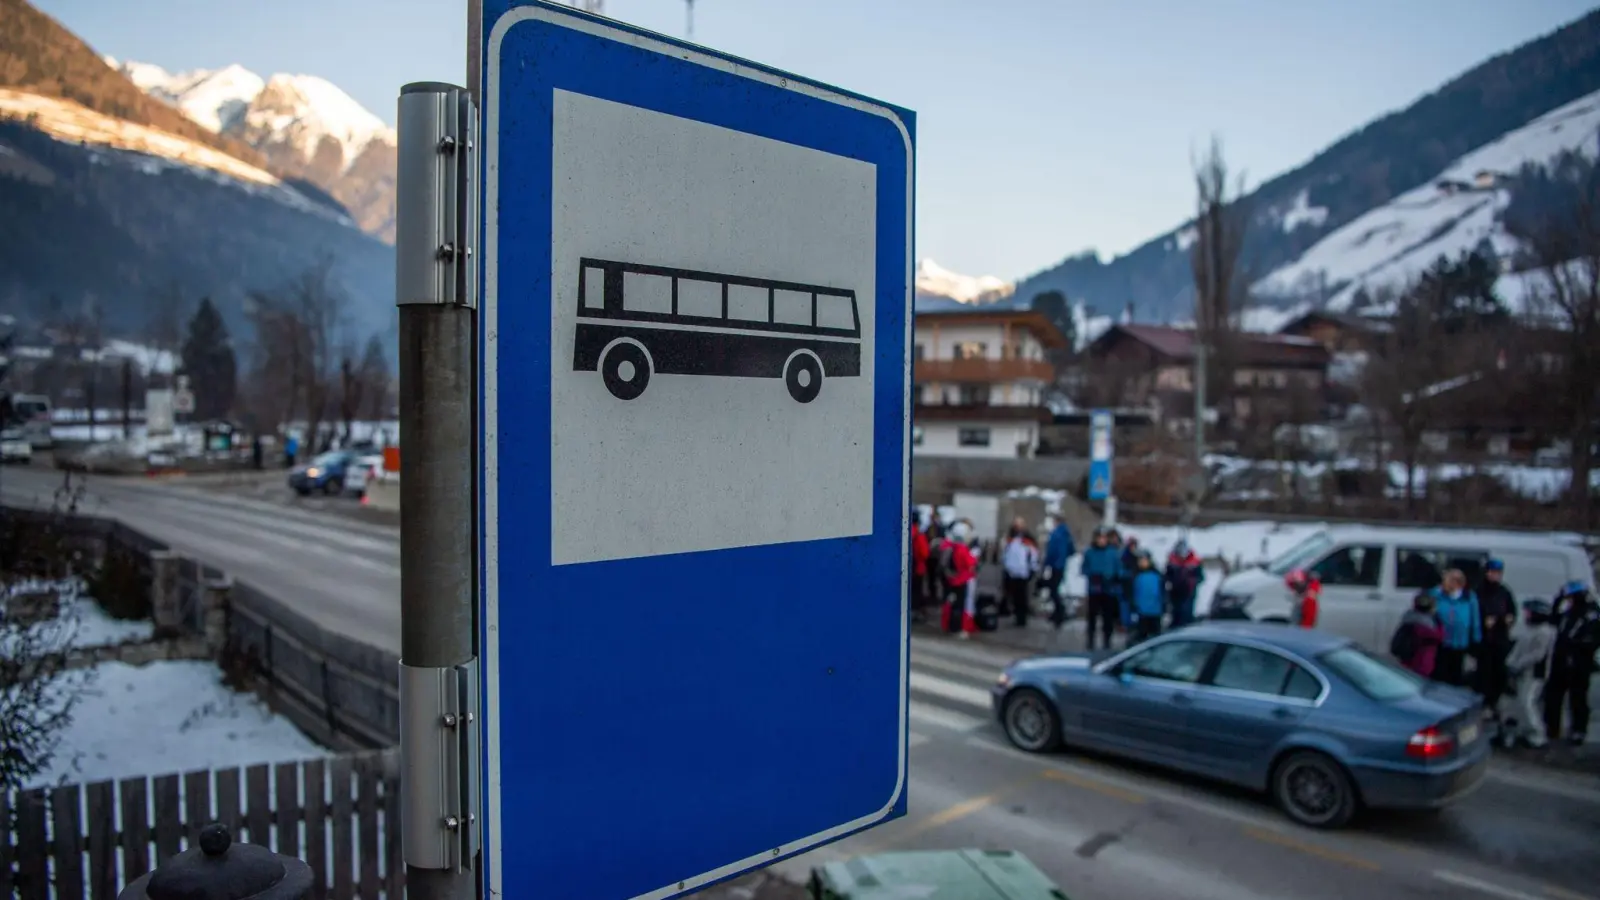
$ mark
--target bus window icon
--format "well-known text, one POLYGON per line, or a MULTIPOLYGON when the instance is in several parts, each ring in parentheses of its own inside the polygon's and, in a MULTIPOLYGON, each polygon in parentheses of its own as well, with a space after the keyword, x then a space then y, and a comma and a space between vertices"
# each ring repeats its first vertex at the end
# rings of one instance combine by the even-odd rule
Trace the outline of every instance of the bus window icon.
POLYGON ((610 394, 624 401, 642 396, 654 374, 782 378, 792 399, 807 404, 819 396, 825 378, 860 376, 861 332, 856 293, 849 289, 651 265, 585 258, 580 260, 573 371, 598 372, 610 394))

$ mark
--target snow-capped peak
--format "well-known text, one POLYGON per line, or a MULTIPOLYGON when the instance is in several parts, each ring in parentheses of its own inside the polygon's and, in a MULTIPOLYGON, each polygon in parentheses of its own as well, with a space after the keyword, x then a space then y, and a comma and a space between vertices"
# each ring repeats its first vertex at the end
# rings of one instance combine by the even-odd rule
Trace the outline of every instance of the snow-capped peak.
POLYGON ((252 101, 261 93, 266 83, 260 76, 238 65, 231 65, 218 70, 196 70, 174 74, 156 65, 131 61, 120 63, 107 56, 106 61, 121 72, 146 93, 180 110, 184 115, 211 131, 221 132, 238 122, 252 101))
POLYGON ((374 140, 395 144, 395 133, 383 121, 331 82, 315 76, 299 74, 278 74, 266 79, 236 64, 219 69, 172 73, 156 65, 106 57, 106 62, 128 77, 140 90, 182 111, 187 117, 210 130, 239 137, 258 148, 287 145, 308 163, 316 158, 326 139, 335 142, 342 155, 340 170, 347 169, 374 140))
POLYGON ((915 273, 915 286, 917 293, 946 297, 962 303, 970 303, 990 301, 1009 296, 1014 289, 1014 285, 994 276, 969 276, 956 273, 942 267, 929 257, 918 262, 915 273))
POLYGON ((266 132, 296 144, 308 160, 315 155, 322 140, 329 137, 342 147, 346 168, 376 139, 393 145, 396 141, 395 132, 380 119, 331 82, 314 75, 273 75, 252 102, 245 116, 249 128, 266 132))

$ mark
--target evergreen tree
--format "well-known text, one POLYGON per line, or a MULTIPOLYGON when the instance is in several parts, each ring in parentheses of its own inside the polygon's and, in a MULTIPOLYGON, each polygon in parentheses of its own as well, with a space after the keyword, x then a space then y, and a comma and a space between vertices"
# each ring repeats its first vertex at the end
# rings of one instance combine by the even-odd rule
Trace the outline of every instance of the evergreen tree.
POLYGON ((1076 324, 1072 309, 1065 294, 1057 290, 1048 290, 1035 295, 1031 302, 1031 309, 1045 316, 1060 330, 1066 340, 1069 351, 1076 346, 1076 324))
POLYGON ((189 323, 181 352, 183 372, 189 376, 191 387, 195 395, 195 418, 201 420, 225 419, 233 405, 237 388, 237 362, 230 335, 219 313, 209 298, 204 298, 189 323))

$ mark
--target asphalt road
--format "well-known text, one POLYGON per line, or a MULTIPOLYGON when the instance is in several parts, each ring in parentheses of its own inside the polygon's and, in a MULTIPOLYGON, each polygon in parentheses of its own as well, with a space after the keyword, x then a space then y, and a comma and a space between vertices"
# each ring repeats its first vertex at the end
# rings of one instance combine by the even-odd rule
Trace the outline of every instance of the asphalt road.
MULTIPOLYGON (((988 715, 987 687, 1012 655, 997 648, 920 635, 912 642, 910 814, 905 818, 776 866, 798 880, 816 863, 868 852, 964 847, 1003 848, 1024 852, 1075 900, 1231 900, 1367 898, 1501 898, 1505 900, 1600 900, 1600 779, 1498 760, 1480 791, 1438 815, 1372 815, 1347 832, 1326 833, 1295 827, 1255 795, 1104 759, 1075 754, 1032 756, 1011 748, 988 715)), ((90 479, 82 507, 84 512, 119 516, 169 544, 272 592, 319 622, 392 649, 398 645, 398 530, 286 502, 159 481, 90 479)), ((8 503, 49 501, 62 476, 43 470, 0 470, 0 494, 8 503)))

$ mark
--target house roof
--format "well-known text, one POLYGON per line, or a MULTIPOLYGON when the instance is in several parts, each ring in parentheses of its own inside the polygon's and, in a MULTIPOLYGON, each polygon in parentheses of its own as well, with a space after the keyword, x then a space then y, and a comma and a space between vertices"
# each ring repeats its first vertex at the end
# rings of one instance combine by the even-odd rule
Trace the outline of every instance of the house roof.
POLYGON ((926 310, 919 306, 915 318, 917 326, 943 323, 1009 325, 1025 327, 1033 332, 1041 344, 1048 348, 1066 348, 1067 342, 1066 337, 1047 316, 1035 311, 1008 308, 997 304, 972 306, 962 304, 960 309, 948 309, 926 310))
MULTIPOLYGON (((1325 366, 1331 358, 1328 350, 1319 342, 1312 339, 1280 334, 1261 334, 1239 332, 1234 335, 1240 340, 1241 356, 1239 363, 1243 365, 1271 367, 1300 367, 1325 366)), ((1090 352, 1102 351, 1118 340, 1131 339, 1176 362, 1188 362, 1194 359, 1195 330, 1153 325, 1120 324, 1114 326, 1094 342, 1090 352)))
POLYGON ((1297 316, 1278 329, 1278 334, 1287 334, 1315 321, 1328 322, 1347 329, 1365 332, 1377 330, 1379 324, 1370 317, 1322 310, 1313 310, 1297 316))

